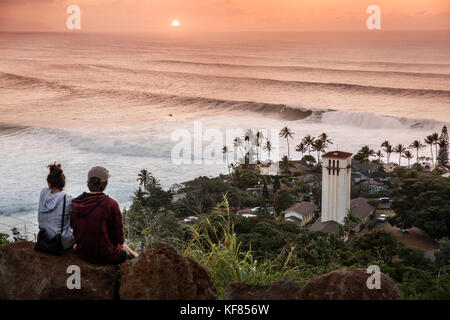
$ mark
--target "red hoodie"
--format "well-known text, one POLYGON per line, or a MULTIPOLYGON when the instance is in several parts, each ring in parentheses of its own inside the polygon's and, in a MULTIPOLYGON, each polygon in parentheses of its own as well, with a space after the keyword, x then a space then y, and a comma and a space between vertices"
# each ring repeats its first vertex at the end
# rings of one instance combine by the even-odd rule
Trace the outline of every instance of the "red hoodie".
POLYGON ((84 193, 77 198, 72 200, 72 212, 71 223, 76 245, 76 251, 81 258, 88 262, 98 264, 114 264, 119 262, 124 239, 124 232, 122 216, 117 202, 104 194, 92 194, 84 193))

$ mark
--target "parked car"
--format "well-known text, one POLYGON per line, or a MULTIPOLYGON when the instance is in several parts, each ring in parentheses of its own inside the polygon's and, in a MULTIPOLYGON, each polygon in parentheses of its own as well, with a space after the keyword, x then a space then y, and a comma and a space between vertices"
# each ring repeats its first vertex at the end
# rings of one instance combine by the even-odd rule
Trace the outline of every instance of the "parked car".
POLYGON ((400 231, 403 233, 408 233, 408 229, 406 228, 400 228, 400 231))
POLYGON ((259 207, 254 207, 256 208, 252 208, 251 211, 254 212, 258 212, 262 209, 259 207))
POLYGON ((186 223, 188 223, 194 220, 197 220, 198 218, 199 217, 192 216, 185 218, 183 221, 186 223))
POLYGON ((385 221, 387 217, 387 215, 386 214, 382 214, 378 217, 378 221, 382 222, 386 222, 385 221))

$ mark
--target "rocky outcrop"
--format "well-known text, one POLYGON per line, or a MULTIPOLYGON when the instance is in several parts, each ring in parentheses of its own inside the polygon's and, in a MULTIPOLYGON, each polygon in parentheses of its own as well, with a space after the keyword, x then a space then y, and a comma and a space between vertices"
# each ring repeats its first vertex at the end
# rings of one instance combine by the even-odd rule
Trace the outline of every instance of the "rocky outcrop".
POLYGON ((160 244, 157 248, 145 251, 137 258, 122 264, 120 272, 121 282, 119 294, 121 299, 128 300, 176 300, 180 299, 191 300, 209 300, 217 298, 216 289, 210 276, 208 271, 192 260, 178 254, 174 248, 165 244, 160 244))
POLYGON ((232 283, 227 286, 225 295, 223 300, 299 300, 302 288, 302 287, 291 281, 277 281, 268 286, 253 286, 241 283, 232 283))
MULTIPOLYGON (((116 266, 100 266, 87 263, 82 260, 71 250, 59 257, 34 251, 34 242, 17 242, 0 247, 0 299, 63 300, 83 299, 88 300, 111 299, 120 298, 126 300, 179 300, 204 300, 217 298, 217 293, 208 271, 192 260, 178 254, 174 248, 162 243, 157 248, 145 251, 136 259, 130 260, 121 265, 120 269, 116 266), (69 266, 78 266, 80 270, 81 288, 70 290, 67 285, 68 279, 73 275, 67 271, 69 266), (117 288, 120 278, 120 288, 117 288)), ((225 300, 384 300, 401 299, 400 291, 393 280, 384 274, 380 274, 380 289, 368 289, 367 281, 370 276, 364 269, 339 269, 310 280, 302 287, 291 281, 277 281, 268 286, 252 286, 240 283, 232 283, 226 287, 225 300)))
POLYGON ((380 276, 380 289, 369 289, 367 286, 367 280, 371 275, 367 273, 365 269, 340 269, 309 280, 302 290, 301 295, 301 299, 306 300, 397 300, 401 299, 400 291, 394 281, 383 273, 380 276))
POLYGON ((96 300, 110 300, 115 298, 115 289, 119 274, 117 266, 98 266, 86 263, 82 260, 72 251, 66 252, 61 256, 55 256, 35 251, 33 242, 16 242, 5 246, 0 249, 0 299, 8 299, 15 300, 19 299, 36 300, 79 300, 83 299, 96 300), (81 288, 70 290, 67 285, 67 280, 74 272, 67 273, 68 266, 78 266, 80 270, 80 280, 81 288))

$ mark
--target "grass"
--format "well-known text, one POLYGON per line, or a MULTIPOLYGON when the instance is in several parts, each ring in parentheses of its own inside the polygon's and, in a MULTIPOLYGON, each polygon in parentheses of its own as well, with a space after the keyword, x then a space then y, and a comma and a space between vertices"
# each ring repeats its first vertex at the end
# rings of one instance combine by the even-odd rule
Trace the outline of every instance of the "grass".
POLYGON ((190 227, 194 236, 185 249, 184 255, 194 260, 204 267, 209 271, 217 289, 219 299, 223 299, 226 287, 229 283, 236 282, 252 285, 267 285, 277 280, 292 280, 302 284, 306 282, 309 278, 313 276, 311 268, 294 267, 290 267, 289 263, 292 256, 292 250, 286 254, 283 254, 274 261, 268 261, 260 262, 254 259, 251 248, 247 251, 241 250, 241 244, 237 242, 233 224, 230 221, 230 212, 228 202, 225 196, 223 201, 216 210, 218 210, 223 220, 218 226, 213 225, 208 217, 201 220, 200 223, 190 227))

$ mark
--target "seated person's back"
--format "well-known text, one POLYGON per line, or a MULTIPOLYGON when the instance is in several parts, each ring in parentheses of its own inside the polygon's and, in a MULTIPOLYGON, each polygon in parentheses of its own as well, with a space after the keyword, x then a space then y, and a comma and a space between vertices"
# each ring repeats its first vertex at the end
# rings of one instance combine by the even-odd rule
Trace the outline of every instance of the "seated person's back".
POLYGON ((123 249, 124 239, 123 219, 117 202, 102 192, 106 187, 109 175, 106 169, 99 167, 95 167, 89 172, 88 179, 88 186, 91 193, 84 193, 72 201, 72 225, 76 246, 76 251, 82 259, 92 263, 101 264, 111 264, 122 263, 127 257, 126 253, 123 249))

